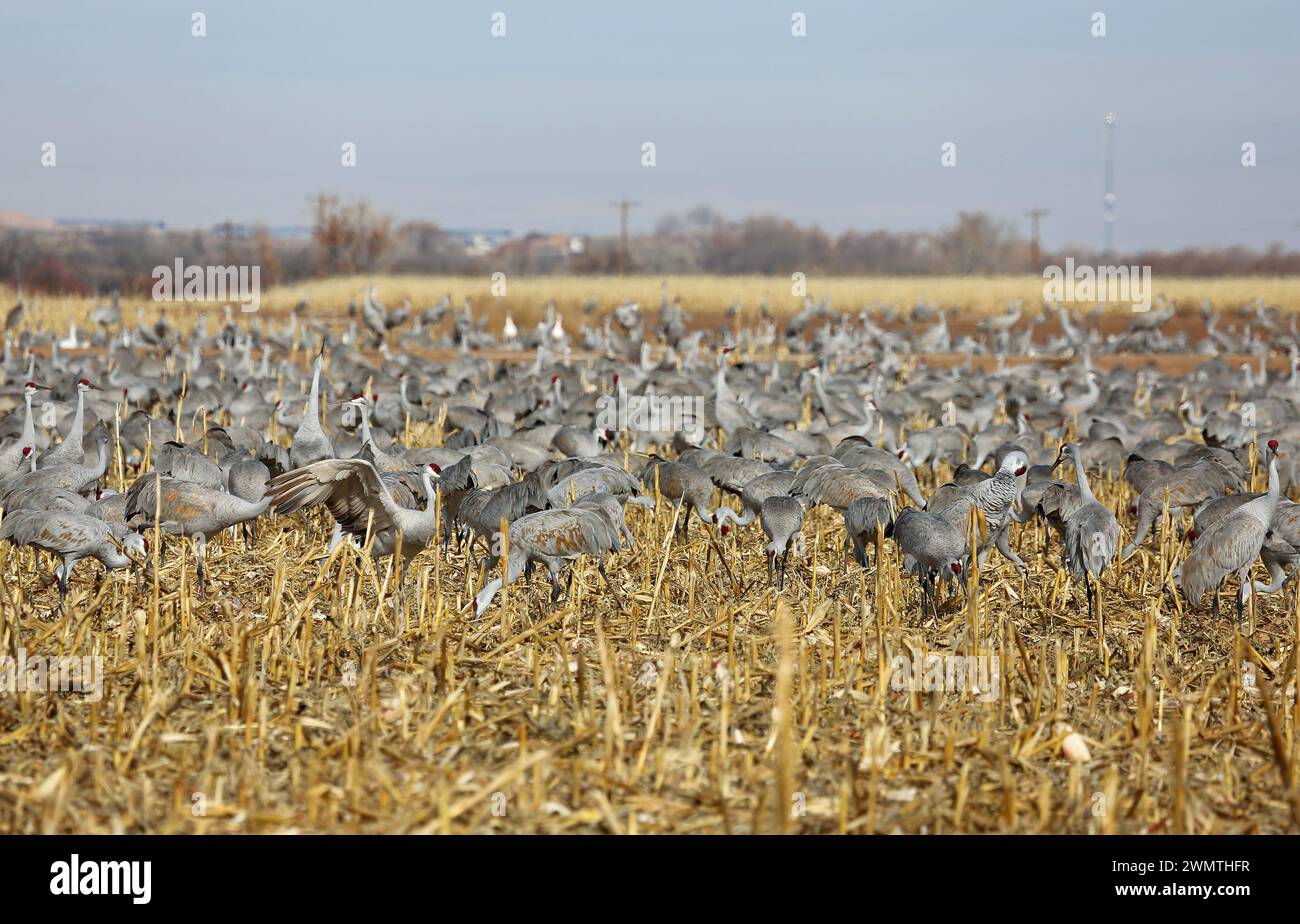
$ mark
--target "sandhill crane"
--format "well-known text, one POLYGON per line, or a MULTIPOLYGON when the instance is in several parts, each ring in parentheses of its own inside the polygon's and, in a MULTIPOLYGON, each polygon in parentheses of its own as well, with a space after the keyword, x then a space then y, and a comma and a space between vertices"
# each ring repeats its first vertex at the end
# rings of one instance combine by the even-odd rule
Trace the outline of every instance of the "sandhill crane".
POLYGON ((142 557, 148 553, 148 544, 143 536, 94 517, 68 511, 19 511, 4 517, 0 527, 0 539, 7 539, 16 544, 34 546, 61 558, 61 564, 56 568, 61 608, 67 595, 69 579, 77 563, 84 557, 96 557, 107 570, 126 568, 131 560, 123 550, 133 552, 142 557))
POLYGON ((654 504, 651 499, 639 493, 641 485, 633 476, 623 470, 600 464, 576 471, 558 481, 547 492, 550 506, 557 508, 568 506, 572 500, 577 500, 591 494, 606 493, 613 495, 625 502, 634 498, 639 505, 654 504))
MULTIPOLYGON (((680 508, 684 507, 684 514, 680 517, 683 540, 688 536, 690 516, 693 511, 705 525, 717 524, 719 512, 712 507, 713 483, 707 474, 698 467, 686 463, 666 461, 653 455, 641 474, 641 481, 649 489, 654 490, 657 480, 659 493, 680 508)), ((722 507, 729 515, 733 512, 722 507)))
POLYGON ((1256 426, 1256 405, 1248 400, 1240 406, 1235 414, 1227 414, 1216 411, 1197 419, 1190 412, 1191 404, 1187 401, 1180 407, 1187 412, 1188 421, 1201 428, 1207 446, 1235 449, 1246 445, 1251 439, 1251 432, 1256 426))
POLYGON ((1084 581, 1087 592, 1090 618, 1098 618, 1100 614, 1100 575, 1113 561, 1118 544, 1119 530, 1117 521, 1111 511, 1097 501, 1089 485, 1081 452, 1077 443, 1062 445, 1053 470, 1068 457, 1074 463, 1081 502, 1078 508, 1065 517, 1063 539, 1066 553, 1065 560, 1073 577, 1084 581), (1098 581, 1094 611, 1093 579, 1098 581))
POLYGON ((206 591, 205 563, 207 542, 223 530, 257 518, 268 508, 266 499, 251 503, 221 490, 162 476, 159 472, 151 472, 137 478, 128 491, 124 514, 129 527, 140 530, 157 526, 165 534, 193 537, 197 543, 197 575, 201 593, 206 591))
POLYGON ((289 452, 290 464, 296 468, 334 457, 334 449, 321 424, 320 391, 320 382, 323 364, 324 343, 322 339, 320 350, 313 361, 311 386, 307 406, 300 425, 294 434, 289 452))
POLYGON ((22 285, 18 285, 18 301, 7 313, 5 318, 4 329, 8 331, 20 326, 24 318, 26 306, 22 285))
POLYGON ((1132 453, 1126 459, 1123 476, 1126 483, 1138 494, 1145 490, 1155 479, 1168 474, 1174 470, 1174 466, 1162 460, 1152 459, 1147 459, 1136 453, 1132 453))
POLYGON ((6 481, 4 487, 0 492, 0 507, 8 494, 18 489, 30 487, 48 490, 60 488, 79 494, 95 487, 108 468, 109 456, 109 440, 106 434, 101 434, 96 440, 98 448, 98 463, 93 465, 67 464, 39 469, 18 475, 6 481))
POLYGON ((608 433, 602 428, 587 430, 569 426, 562 426, 555 433, 552 439, 552 445, 567 457, 590 458, 600 455, 604 450, 604 445, 608 438, 608 433))
POLYGON ((383 345, 388 331, 398 327, 406 321, 410 313, 409 298, 405 301, 402 307, 388 310, 376 297, 377 288, 372 284, 366 286, 363 292, 363 320, 374 336, 373 345, 376 349, 383 345))
POLYGON ((760 506, 759 515, 760 524, 769 541, 765 547, 767 562, 769 585, 772 581, 774 559, 780 557, 778 590, 783 589, 788 556, 792 546, 797 556, 803 554, 803 507, 797 499, 789 496, 775 495, 764 500, 760 506))
POLYGON ((533 473, 518 481, 491 489, 475 489, 467 493, 459 505, 457 518, 470 532, 472 542, 474 537, 482 537, 490 541, 500 531, 500 523, 503 519, 509 524, 525 515, 546 509, 550 503, 540 475, 533 473))
POLYGON ((6 474, 13 471, 26 461, 29 453, 23 453, 24 447, 33 451, 37 444, 32 406, 32 401, 38 390, 48 390, 47 386, 30 381, 25 384, 23 391, 25 414, 22 432, 18 440, 10 444, 0 451, 0 474, 6 474))
POLYGON ((361 435, 361 449, 356 458, 365 459, 373 464, 377 470, 383 473, 392 473, 410 471, 414 466, 401 457, 390 454, 382 450, 374 443, 369 422, 370 400, 363 394, 358 393, 353 396, 347 405, 359 409, 361 417, 360 431, 361 435))
POLYGON ((89 500, 81 495, 61 488, 27 487, 10 492, 3 503, 6 514, 22 510, 29 511, 63 511, 83 513, 90 504, 89 500))
POLYGON ((864 439, 851 437, 841 441, 834 449, 833 456, 844 464, 866 471, 877 470, 888 472, 897 479, 903 490, 916 505, 924 506, 926 500, 920 489, 913 471, 904 461, 906 454, 905 450, 900 450, 900 454, 869 445, 864 439))
POLYGON ((734 448, 736 454, 745 459, 752 459, 761 462, 773 463, 779 466, 792 466, 796 463, 798 455, 794 446, 782 436, 748 428, 742 428, 733 434, 727 448, 734 448))
POLYGON ((1269 535, 1261 552, 1261 559, 1270 573, 1270 581, 1267 585, 1255 581, 1253 588, 1255 592, 1269 594, 1279 592, 1286 583, 1288 570, 1293 574, 1300 563, 1300 505, 1281 497, 1271 521, 1269 535))
POLYGON ((272 479, 267 486, 266 499, 279 516, 321 503, 325 504, 344 532, 355 537, 364 537, 368 530, 373 537, 371 556, 377 558, 393 554, 400 533, 404 565, 435 539, 437 493, 433 484, 440 479, 441 469, 432 462, 422 468, 420 475, 426 501, 424 509, 415 509, 398 504, 391 487, 371 463, 363 459, 329 459, 287 472, 272 479))
POLYGON ((694 450, 683 455, 684 462, 688 456, 700 455, 697 462, 694 458, 690 460, 705 472, 719 489, 741 497, 745 486, 752 480, 768 474, 774 469, 768 463, 752 459, 738 457, 706 450, 694 450))
POLYGON ((117 326, 121 324, 120 293, 115 289, 111 296, 110 303, 107 307, 99 303, 92 309, 90 320, 98 326, 107 327, 117 326))
POLYGON ((1207 591, 1212 591, 1212 609, 1216 622, 1219 614, 1218 595, 1222 583, 1229 573, 1236 572, 1240 585, 1237 597, 1237 616, 1240 623, 1246 601, 1252 596, 1255 588, 1249 574, 1264 545, 1280 499, 1280 482, 1275 458, 1269 460, 1268 494, 1248 502, 1213 524, 1198 536, 1180 570, 1180 586, 1192 605, 1198 605, 1207 591))
POLYGON ((77 400, 76 410, 72 424, 62 442, 52 447, 38 457, 38 467, 45 468, 68 464, 81 464, 86 460, 82 443, 84 432, 85 395, 89 390, 100 390, 86 378, 80 378, 76 384, 77 400))
POLYGON ((925 608, 928 601, 937 619, 938 613, 933 594, 935 577, 942 577, 946 583, 956 580, 965 582, 963 561, 968 556, 964 532, 939 515, 914 508, 907 508, 899 513, 893 524, 892 537, 903 556, 903 567, 920 581, 922 590, 921 617, 925 617, 925 608))
POLYGON ((1022 452, 1014 449, 1004 457, 994 476, 969 486, 937 491, 926 506, 927 510, 940 516, 953 526, 964 531, 972 510, 977 507, 983 512, 987 526, 987 538, 978 552, 978 560, 981 566, 990 546, 995 544, 1001 554, 1009 560, 1023 573, 1029 569, 1023 560, 1010 549, 1008 532, 1010 520, 1016 516, 1015 506, 1021 491, 1020 478, 1024 477, 1028 469, 1028 457, 1022 452))
POLYGON ((95 500, 89 504, 84 512, 108 523, 125 526, 125 511, 127 496, 123 493, 112 491, 99 491, 95 500))
POLYGON ((959 426, 941 426, 911 433, 899 452, 899 457, 918 467, 931 466, 940 461, 951 463, 961 460, 969 445, 969 435, 959 426))
MULTIPOLYGON (((1283 497, 1279 499, 1260 557, 1270 575, 1270 583, 1253 582, 1254 592, 1270 594, 1280 591, 1286 582, 1286 573, 1300 563, 1300 504, 1295 504, 1283 497)), ((1215 498, 1200 505, 1195 511, 1193 526, 1187 530, 1186 537, 1192 544, 1213 525, 1245 504, 1265 496, 1257 493, 1240 493, 1215 498)))
POLYGON ((793 472, 784 470, 766 473, 748 481, 741 492, 742 503, 748 512, 756 515, 765 499, 772 496, 790 494, 795 476, 793 472))
MULTIPOLYGON (((231 495, 253 504, 259 503, 265 492, 266 486, 272 475, 266 464, 260 460, 250 458, 241 460, 230 466, 226 476, 226 488, 231 495)), ((242 524, 246 544, 250 546, 257 542, 257 520, 253 519, 242 524)))
POLYGON ((560 573, 566 563, 587 554, 596 557, 598 569, 607 586, 613 588, 604 567, 604 556, 622 548, 619 525, 611 520, 610 511, 599 501, 600 495, 594 495, 570 507, 559 510, 548 510, 524 516, 511 525, 508 540, 509 545, 505 580, 498 576, 485 585, 475 599, 475 616, 481 616, 503 586, 516 580, 530 563, 540 563, 547 567, 552 583, 552 603, 560 597, 560 573))
POLYGON ((1227 490, 1238 486, 1237 476, 1213 460, 1206 460, 1177 469, 1152 481, 1140 495, 1131 508, 1136 511, 1136 531, 1133 539, 1122 551, 1121 558, 1128 558, 1142 543, 1163 510, 1167 499, 1170 509, 1199 504, 1212 498, 1220 496, 1227 490))
POLYGON ((843 511, 860 498, 866 496, 885 498, 891 497, 896 486, 895 475, 881 470, 864 471, 843 464, 830 457, 813 457, 795 475, 791 483, 790 492, 793 496, 806 498, 811 505, 824 504, 837 511, 843 511))
MULTIPOLYGON (((867 566, 866 547, 868 542, 875 543, 882 533, 887 536, 891 534, 894 515, 894 507, 889 498, 866 496, 857 500, 844 511, 844 522, 846 533, 846 544, 851 542, 855 559, 863 568, 867 566)), ((877 545, 876 550, 878 557, 879 549, 877 545)))
POLYGON ((170 441, 162 446, 156 460, 155 469, 163 474, 179 480, 218 490, 227 490, 227 477, 218 464, 196 449, 170 441))

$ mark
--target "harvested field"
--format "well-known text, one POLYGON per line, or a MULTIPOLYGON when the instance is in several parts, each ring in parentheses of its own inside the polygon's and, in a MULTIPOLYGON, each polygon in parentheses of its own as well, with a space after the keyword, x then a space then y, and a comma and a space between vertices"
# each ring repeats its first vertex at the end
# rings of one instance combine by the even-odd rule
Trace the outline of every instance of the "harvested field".
MULTIPOLYGON (((206 594, 198 592, 193 542, 153 537, 143 566, 107 574, 94 562, 78 568, 61 609, 48 554, 0 542, 0 654, 102 656, 103 694, 22 692, 0 697, 0 833, 333 833, 1285 833, 1300 824, 1300 704, 1296 696, 1300 604, 1295 589, 1252 597, 1242 624, 1188 608, 1170 574, 1186 555, 1177 510, 1164 515, 1157 538, 1105 573, 1100 619, 1089 619, 1083 588, 1060 566, 1061 548, 1038 519, 1011 525, 1011 545, 1029 566, 1023 575, 996 553, 968 576, 968 593, 942 592, 936 617, 920 615, 919 583, 903 572, 895 543, 881 542, 865 569, 846 556, 843 518, 823 505, 807 510, 804 554, 791 559, 783 591, 769 584, 761 530, 756 525, 720 534, 697 522, 683 541, 672 504, 626 508, 634 545, 609 557, 610 594, 588 555, 564 576, 564 600, 550 604, 545 577, 514 583, 480 619, 472 611, 482 580, 464 550, 429 547, 403 569, 343 543, 329 553, 331 518, 322 508, 262 519, 254 546, 231 528, 207 544, 206 594), (900 670, 940 673, 941 689, 897 689, 900 670), (986 671, 961 679, 967 656, 986 671)), ((603 307, 624 294, 658 304, 657 280, 563 280, 555 299, 573 308, 595 287, 603 307)), ((199 412, 185 398, 155 407, 188 443, 207 447, 204 424, 233 423, 219 406, 199 412)), ((1148 366, 1183 376, 1207 359, 1193 354, 1097 355, 1097 368, 1148 366)), ((24 322, 28 332, 62 331, 87 303, 39 298, 24 322)), ((1132 490, 1119 477, 1093 475, 1093 488, 1130 540, 1132 490)), ((1165 291, 1243 304, 1262 292, 1250 282, 1181 283, 1165 291)), ((349 288, 308 291, 326 326, 341 332, 349 288)), ((385 291, 423 305, 457 282, 390 280, 385 291)), ((400 435, 409 447, 442 446, 449 427, 437 420, 407 423, 400 435)), ((548 280, 512 282, 520 323, 542 317, 534 287, 550 292, 548 280)), ((761 293, 743 279, 706 283, 744 302, 750 322, 761 293)), ((118 442, 104 485, 125 491, 135 477, 118 442)), ((966 359, 952 354, 909 357, 901 378, 966 359)), ((874 289, 845 281, 836 307, 856 312, 874 289)), ((971 312, 999 309, 1010 289, 991 295, 977 282, 971 312)), ((917 472, 927 496, 952 475, 952 465, 917 472)), ((266 319, 281 317, 297 290, 268 297, 266 319)), ((299 368, 310 362, 316 342, 303 340, 287 356, 299 368)), ((705 300, 693 323, 705 327, 724 306, 705 300)), ((1102 331, 1123 332, 1124 315, 1102 314, 1102 331)), ((1190 311, 1167 328, 1204 332, 1190 311)), ((673 284, 685 305, 704 280, 673 284)), ((1076 362, 1061 356, 1035 359, 1029 369, 1076 362)), ((1259 491, 1267 478, 1262 460, 1250 473, 1259 491)), ((293 431, 271 426, 270 436, 286 446, 293 431)), ((996 368, 993 354, 974 357, 981 372, 996 368)), ((98 363, 104 350, 89 347, 75 356, 98 363)), ((925 283, 938 300, 954 282, 925 283)), ((447 363, 457 354, 431 349, 423 355, 447 363)), ((510 360, 532 362, 531 352, 508 351, 510 360)), ((1280 347, 1269 368, 1288 368, 1280 347)), ((600 358, 576 350, 579 367, 600 358)), ((1038 438, 1055 451, 1055 432, 1038 438)), ((781 353, 806 365, 812 355, 781 353)))

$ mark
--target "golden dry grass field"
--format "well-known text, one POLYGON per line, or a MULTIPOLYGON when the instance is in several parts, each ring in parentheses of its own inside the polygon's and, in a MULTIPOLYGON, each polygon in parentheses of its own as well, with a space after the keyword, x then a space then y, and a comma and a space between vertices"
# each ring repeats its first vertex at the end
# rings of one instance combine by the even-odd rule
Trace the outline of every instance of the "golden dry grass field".
MULTIPOLYGON (((286 312, 303 297, 309 299, 313 314, 329 316, 344 312, 350 300, 360 301, 363 287, 373 282, 384 302, 392 307, 408 296, 416 308, 425 308, 450 293, 455 304, 467 297, 498 324, 508 309, 517 322, 533 323, 540 319, 548 300, 575 322, 581 315, 581 306, 592 297, 605 309, 623 299, 635 300, 652 313, 661 304, 663 278, 654 276, 507 277, 505 296, 493 296, 491 278, 456 276, 357 276, 332 278, 270 288, 262 296, 262 311, 275 317, 286 312)), ((866 304, 891 304, 907 309, 920 298, 977 315, 1003 310, 1011 299, 1021 299, 1032 310, 1039 304, 1044 289, 1041 276, 855 277, 810 277, 806 279, 807 294, 815 298, 829 296, 838 311, 858 311, 866 304)), ((765 297, 778 315, 802 308, 802 298, 793 295, 790 277, 735 276, 675 276, 668 279, 670 293, 690 311, 707 318, 720 317, 731 303, 740 304, 742 321, 752 321, 765 297)), ((1281 277, 1232 277, 1205 279, 1156 276, 1153 281, 1153 290, 1191 311, 1208 298, 1220 309, 1234 309, 1256 298, 1288 310, 1300 310, 1300 279, 1281 277)), ((72 320, 83 324, 93 298, 38 295, 39 319, 63 332, 72 320)), ((158 306, 146 296, 134 298, 123 296, 124 318, 129 325, 134 319, 133 306, 144 305, 146 319, 155 319, 158 306)), ((0 286, 0 305, 12 305, 16 296, 15 289, 0 286)), ((170 312, 197 310, 197 306, 172 306, 170 312)), ((1117 303, 1107 310, 1124 313, 1128 307, 1117 303)))
MULTIPOLYGON (((841 518, 822 508, 809 513, 806 554, 791 563, 784 591, 769 587, 759 527, 738 528, 720 540, 694 525, 688 542, 672 540, 672 506, 627 509, 637 546, 607 564, 623 603, 615 603, 588 560, 574 568, 564 601, 551 605, 546 579, 517 584, 478 621, 465 610, 480 580, 463 555, 429 549, 416 558, 400 595, 389 570, 344 545, 326 561, 327 516, 266 517, 253 549, 233 530, 208 545, 208 595, 196 594, 193 548, 172 540, 162 561, 155 541, 145 570, 104 577, 96 564, 78 568, 66 608, 57 613, 48 557, 0 544, 0 653, 101 655, 105 695, 0 693, 0 832, 852 833, 1282 833, 1300 822, 1297 648, 1300 615, 1295 590, 1256 599, 1243 625, 1185 610, 1165 588, 1183 549, 1171 527, 1104 578, 1101 623, 1087 619, 1082 587, 1068 583, 1041 525, 1013 526, 1013 546, 1031 567, 1024 578, 994 552, 966 598, 945 596, 937 619, 919 617, 917 583, 901 574, 892 542, 883 543, 879 570, 845 558, 841 518), (890 681, 895 657, 923 665, 928 654, 984 657, 998 672, 993 690, 907 691, 890 681)), ((1036 302, 1042 281, 1028 280, 810 280, 811 293, 829 292, 840 309, 922 295, 988 312, 1015 295, 1036 302)), ((604 307, 625 295, 658 306, 658 279, 511 281, 520 320, 549 296, 574 309, 592 292, 604 307)), ((1179 301, 1265 299, 1298 309, 1296 288, 1260 279, 1156 285, 1179 301)), ((673 280, 673 293, 691 308, 720 310, 736 299, 752 311, 763 291, 755 279, 673 280)), ((385 302, 431 303, 445 291, 491 301, 484 280, 379 280, 385 302)), ((281 311, 305 293, 315 305, 344 306, 361 281, 343 280, 270 293, 267 308, 281 311)), ((39 297, 27 325, 60 329, 86 302, 39 297)), ((1123 514, 1131 497, 1125 484, 1109 480, 1094 485, 1102 501, 1123 514)), ((413 444, 437 443, 437 425, 414 425, 413 444)))

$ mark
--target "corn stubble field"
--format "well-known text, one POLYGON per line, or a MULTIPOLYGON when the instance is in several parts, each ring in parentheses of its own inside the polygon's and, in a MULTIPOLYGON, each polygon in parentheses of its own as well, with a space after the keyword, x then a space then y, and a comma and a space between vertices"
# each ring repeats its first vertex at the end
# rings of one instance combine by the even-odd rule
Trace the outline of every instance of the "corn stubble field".
MULTIPOLYGON (((107 678, 103 701, 88 704, 79 694, 0 695, 0 832, 655 833, 1176 833, 1281 833, 1298 822, 1296 643, 1300 620, 1295 591, 1254 599, 1244 624, 1185 611, 1166 581, 1183 553, 1173 528, 1106 575, 1101 623, 1088 620, 1083 588, 1068 582, 1040 524, 1014 525, 1012 545, 1031 567, 1026 577, 996 554, 970 580, 970 597, 942 596, 937 619, 920 617, 917 582, 902 574, 892 541, 865 570, 845 556, 841 518, 823 507, 809 511, 806 554, 792 562, 783 592, 769 586, 762 544, 738 529, 720 539, 696 525, 686 542, 675 538, 671 504, 627 510, 637 546, 607 563, 622 604, 604 590, 593 562, 580 562, 560 604, 549 603, 546 581, 520 582, 479 621, 470 614, 480 579, 461 553, 426 550, 402 576, 344 544, 328 559, 329 519, 321 510, 267 521, 251 551, 233 529, 208 546, 208 596, 197 596, 192 549, 159 563, 156 540, 143 574, 79 569, 65 610, 35 553, 0 544, 0 651, 103 654, 107 678), (999 666, 999 690, 929 693, 892 689, 890 659, 930 654, 991 655, 999 666)), ((632 293, 655 305, 657 280, 615 281, 596 293, 603 303, 632 293)), ((734 280, 715 280, 717 298, 692 308, 721 315, 734 291, 752 305, 759 294, 734 280)), ((1122 480, 1093 485, 1103 503, 1123 511, 1132 497, 1122 480)), ((438 444, 437 424, 412 426, 413 445, 438 444)), ((84 306, 51 299, 52 327, 84 306)), ((313 310, 344 312, 347 288, 338 304, 313 291, 313 310)), ((971 310, 1000 308, 1000 297, 978 291, 971 310)), ((270 295, 268 309, 297 300, 298 289, 270 295)), ((576 298, 593 283, 568 279, 576 298)), ((1243 301, 1260 291, 1244 280, 1243 301)))

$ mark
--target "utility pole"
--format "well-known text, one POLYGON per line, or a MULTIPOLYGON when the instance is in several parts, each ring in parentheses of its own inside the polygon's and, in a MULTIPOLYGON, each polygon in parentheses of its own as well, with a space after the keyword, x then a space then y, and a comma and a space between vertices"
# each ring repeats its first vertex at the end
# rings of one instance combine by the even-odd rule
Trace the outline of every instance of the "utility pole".
POLYGON ((1041 259, 1040 236, 1040 219, 1050 214, 1050 210, 1043 208, 1034 208, 1025 213, 1031 220, 1031 243, 1030 258, 1035 272, 1042 270, 1041 259))
POLYGON ((641 202, 624 199, 611 203, 611 207, 619 208, 620 214, 620 242, 618 272, 625 276, 629 260, 628 218, 630 209, 639 206, 641 202))

